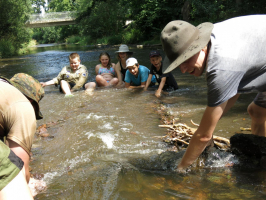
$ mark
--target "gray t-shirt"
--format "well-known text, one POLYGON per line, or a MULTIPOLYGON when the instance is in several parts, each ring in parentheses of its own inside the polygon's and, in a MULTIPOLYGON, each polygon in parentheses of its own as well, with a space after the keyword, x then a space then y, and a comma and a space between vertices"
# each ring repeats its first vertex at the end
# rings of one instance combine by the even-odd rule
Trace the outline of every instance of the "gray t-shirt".
POLYGON ((238 17, 215 24, 211 37, 211 46, 208 57, 207 64, 206 75, 208 90, 208 106, 213 107, 221 104, 229 99, 238 93, 253 92, 255 91, 260 92, 266 91, 266 15, 252 15, 250 16, 238 17))

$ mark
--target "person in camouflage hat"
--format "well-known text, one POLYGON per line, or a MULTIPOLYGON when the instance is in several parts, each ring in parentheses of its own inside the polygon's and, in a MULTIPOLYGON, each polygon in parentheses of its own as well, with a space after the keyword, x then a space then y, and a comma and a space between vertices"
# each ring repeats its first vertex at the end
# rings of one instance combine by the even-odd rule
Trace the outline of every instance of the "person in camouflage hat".
MULTIPOLYGON (((40 111, 39 101, 43 98, 44 94, 44 90, 38 80, 27 74, 23 73, 16 74, 10 79, 5 78, 0 76, 0 139, 3 140, 6 138, 6 143, 13 152, 24 162, 26 181, 29 182, 30 176, 29 170, 30 154, 34 135, 36 131, 36 119, 42 119, 43 117, 40 111)), ((1 179, 0 184, 1 186, 1 179)))
POLYGON ((14 86, 28 98, 30 99, 32 104, 35 109, 35 113, 37 121, 38 120, 43 118, 43 117, 42 113, 40 111, 39 104, 38 102, 43 98, 45 93, 43 88, 39 82, 39 81, 35 79, 27 74, 23 73, 20 73, 16 74, 9 80, 12 85, 14 86))

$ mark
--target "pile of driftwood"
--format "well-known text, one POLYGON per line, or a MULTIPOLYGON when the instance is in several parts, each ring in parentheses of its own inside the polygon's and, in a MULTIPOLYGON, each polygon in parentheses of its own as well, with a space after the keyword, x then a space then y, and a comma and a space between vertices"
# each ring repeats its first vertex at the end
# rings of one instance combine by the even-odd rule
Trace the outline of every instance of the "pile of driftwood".
MULTIPOLYGON (((175 145, 178 149, 182 146, 188 147, 187 146, 194 133, 197 129, 196 128, 192 128, 188 126, 185 124, 179 123, 175 124, 173 120, 173 124, 169 125, 159 125, 159 127, 168 128, 167 130, 168 130, 167 134, 164 136, 157 136, 160 138, 165 142, 171 144, 175 145)), ((215 146, 222 150, 229 150, 230 146, 230 142, 229 139, 213 135, 213 141, 215 146)), ((196 126, 198 126, 199 125, 195 124, 191 119, 191 123, 196 126)))

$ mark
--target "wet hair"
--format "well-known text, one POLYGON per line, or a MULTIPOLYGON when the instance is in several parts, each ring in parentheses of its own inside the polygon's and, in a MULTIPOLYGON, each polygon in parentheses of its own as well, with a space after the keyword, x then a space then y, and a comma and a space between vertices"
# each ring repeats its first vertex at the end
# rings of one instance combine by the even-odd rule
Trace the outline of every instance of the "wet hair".
MULTIPOLYGON (((126 57, 127 55, 126 60, 131 57, 132 57, 133 53, 134 52, 119 52, 122 53, 126 53, 126 57)), ((120 61, 121 60, 118 52, 117 54, 117 59, 120 61)))
POLYGON ((79 54, 75 53, 71 53, 69 56, 69 60, 74 60, 72 59, 78 58, 80 61, 80 57, 79 54))
POLYGON ((102 62, 100 60, 102 56, 107 56, 109 60, 108 65, 107 63, 107 67, 109 70, 112 66, 111 59, 110 55, 106 52, 102 52, 99 57, 99 61, 102 62))

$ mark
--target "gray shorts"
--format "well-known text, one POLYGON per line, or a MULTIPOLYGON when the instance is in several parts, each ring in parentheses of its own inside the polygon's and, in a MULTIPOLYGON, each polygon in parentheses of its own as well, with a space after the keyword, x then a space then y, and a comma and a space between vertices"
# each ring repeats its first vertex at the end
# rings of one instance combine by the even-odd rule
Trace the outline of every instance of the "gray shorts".
POLYGON ((254 102, 256 105, 261 107, 266 108, 266 92, 259 92, 256 97, 255 96, 254 102))

